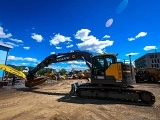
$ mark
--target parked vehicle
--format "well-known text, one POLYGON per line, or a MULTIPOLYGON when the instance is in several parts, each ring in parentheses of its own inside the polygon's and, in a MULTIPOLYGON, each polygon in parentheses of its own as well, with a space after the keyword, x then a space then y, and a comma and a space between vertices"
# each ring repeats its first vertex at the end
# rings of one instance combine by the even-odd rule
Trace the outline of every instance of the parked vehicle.
POLYGON ((143 82, 158 83, 160 80, 160 69, 154 68, 143 68, 145 69, 141 69, 138 71, 137 72, 135 76, 137 84, 138 83, 143 82))

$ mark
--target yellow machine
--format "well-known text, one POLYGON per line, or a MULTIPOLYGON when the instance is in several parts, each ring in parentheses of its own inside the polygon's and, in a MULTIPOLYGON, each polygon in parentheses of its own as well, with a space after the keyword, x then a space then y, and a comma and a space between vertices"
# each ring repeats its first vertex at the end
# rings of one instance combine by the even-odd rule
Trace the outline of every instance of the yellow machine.
POLYGON ((53 73, 45 73, 44 75, 52 79, 53 80, 57 80, 57 75, 56 75, 53 73))
POLYGON ((26 87, 33 87, 37 85, 41 84, 46 81, 46 78, 35 78, 35 76, 36 72, 45 67, 46 67, 52 63, 69 61, 76 60, 83 60, 85 61, 87 66, 89 67, 91 72, 90 83, 75 83, 71 85, 71 89, 70 93, 71 95, 75 95, 79 98, 88 99, 95 99, 112 100, 126 102, 136 103, 146 105, 153 105, 155 102, 155 97, 151 92, 143 90, 140 90, 134 89, 133 84, 136 84, 135 78, 133 74, 133 66, 120 62, 117 62, 117 55, 115 54, 101 54, 93 56, 91 53, 83 51, 73 51, 73 52, 58 54, 53 54, 47 57, 33 69, 29 71, 27 76, 25 77, 27 78, 25 84, 26 87))
POLYGON ((156 68, 144 68, 139 70, 138 70, 135 77, 136 79, 136 81, 137 83, 144 82, 156 83, 160 82, 160 70, 156 68))
POLYGON ((81 79, 85 79, 85 74, 81 72, 79 73, 78 74, 78 78, 81 79))
POLYGON ((24 73, 13 68, 5 65, 4 64, 0 64, 0 69, 5 71, 9 73, 11 73, 17 76, 23 78, 21 79, 27 80, 26 77, 26 75, 24 73))
MULTIPOLYGON (((27 84, 27 75, 26 75, 22 72, 15 69, 9 66, 2 64, 0 64, 0 69, 12 74, 17 76, 23 79, 23 81, 24 79, 27 84)), ((44 83, 47 79, 47 77, 43 78, 45 77, 38 77, 40 78, 35 78, 33 82, 30 82, 30 84, 32 84, 34 86, 44 83)), ((29 85, 28 87, 30 87, 29 85)))
POLYGON ((73 74, 73 79, 78 79, 78 75, 77 74, 73 74))

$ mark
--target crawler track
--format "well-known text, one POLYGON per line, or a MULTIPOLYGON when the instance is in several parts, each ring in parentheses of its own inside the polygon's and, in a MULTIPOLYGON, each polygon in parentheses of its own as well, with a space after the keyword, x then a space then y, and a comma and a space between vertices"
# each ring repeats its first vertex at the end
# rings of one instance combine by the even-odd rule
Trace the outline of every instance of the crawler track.
POLYGON ((93 86, 89 84, 87 85, 88 84, 79 86, 77 90, 76 89, 76 94, 78 98, 91 99, 105 100, 109 100, 121 102, 134 103, 135 105, 135 103, 139 105, 145 105, 150 106, 154 104, 156 100, 155 101, 155 97, 151 92, 143 90, 139 90, 132 88, 115 87, 97 86, 93 86))

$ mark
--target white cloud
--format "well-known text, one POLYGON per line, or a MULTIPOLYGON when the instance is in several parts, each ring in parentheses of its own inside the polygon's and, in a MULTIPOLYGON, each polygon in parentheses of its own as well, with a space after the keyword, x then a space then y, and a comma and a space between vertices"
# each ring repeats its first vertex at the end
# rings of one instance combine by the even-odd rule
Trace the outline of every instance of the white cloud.
POLYGON ((12 48, 17 47, 21 45, 23 44, 16 44, 12 42, 4 42, 1 40, 0 39, 0 44, 7 47, 12 48))
POLYGON ((33 62, 37 62, 39 61, 35 58, 32 58, 28 57, 23 59, 26 61, 33 62))
POLYGON ((42 42, 43 38, 41 35, 34 33, 33 33, 31 37, 32 38, 36 40, 38 42, 42 42))
POLYGON ((66 37, 62 35, 60 35, 59 33, 55 35, 50 41, 50 45, 58 45, 61 41, 62 43, 68 41, 72 41, 70 37, 66 37))
POLYGON ((129 63, 129 60, 125 59, 117 59, 118 62, 124 62, 125 60, 125 63, 129 63))
POLYGON ((56 47, 56 49, 62 49, 62 47, 56 47))
POLYGON ((0 45, 5 46, 11 48, 12 48, 14 47, 10 45, 5 43, 1 40, 0 43, 0 45))
POLYGON ((61 69, 65 67, 55 65, 51 64, 53 65, 48 66, 48 68, 51 68, 56 70, 57 71, 61 70, 61 69))
POLYGON ((20 63, 23 65, 29 65, 31 63, 20 63))
POLYGON ((32 62, 39 62, 37 59, 29 57, 23 58, 23 57, 9 56, 8 55, 7 60, 11 60, 16 61, 18 60, 32 62))
POLYGON ((147 35, 147 32, 139 32, 141 33, 137 33, 139 34, 134 37, 128 38, 128 41, 132 41, 137 39, 141 37, 143 37, 147 35))
POLYGON ((78 30, 75 36, 76 39, 82 39, 80 40, 84 41, 84 39, 88 37, 88 36, 91 31, 87 29, 80 29, 82 30, 78 30))
POLYGON ((72 64, 80 64, 78 65, 85 64, 83 65, 87 64, 83 61, 70 61, 67 63, 72 64))
POLYGON ((10 33, 6 33, 8 34, 4 33, 4 30, 3 29, 0 25, 0 38, 8 38, 12 36, 12 34, 10 33))
POLYGON ((72 66, 68 66, 68 69, 70 69, 74 68, 76 70, 84 70, 89 68, 86 66, 74 65, 70 65, 72 66))
POLYGON ((137 35, 136 36, 135 38, 143 37, 147 35, 147 32, 141 32, 137 35))
POLYGON ((26 50, 29 50, 31 48, 29 47, 22 47, 26 50))
POLYGON ((34 63, 31 65, 36 66, 40 63, 34 63))
POLYGON ((73 44, 66 46, 66 48, 70 48, 73 47, 73 44))
POLYGON ((82 29, 78 31, 75 36, 76 39, 80 39, 82 42, 83 43, 78 43, 77 45, 80 50, 88 50, 92 52, 102 53, 104 48, 110 46, 112 46, 114 41, 108 40, 101 41, 92 35, 89 35, 89 34, 91 31, 87 29, 82 29))
POLYGON ((10 38, 10 40, 18 43, 23 43, 23 41, 21 40, 10 38))
MULTIPOLYGON (((125 60, 126 65, 127 64, 131 64, 130 63, 130 60, 125 60)), ((134 67, 135 65, 134 59, 132 62, 131 60, 131 63, 134 67)))
POLYGON ((132 56, 140 54, 138 53, 129 53, 125 55, 127 56, 131 55, 132 56))
POLYGON ((152 49, 157 49, 156 46, 145 46, 144 49, 145 51, 154 50, 152 49))
POLYGON ((132 37, 127 39, 129 40, 127 41, 132 41, 136 39, 132 37))
POLYGON ((11 46, 13 47, 11 48, 16 47, 20 46, 11 42, 3 42, 6 44, 10 46, 11 46))
POLYGON ((125 60, 125 62, 129 62, 131 60, 125 60))
POLYGON ((19 60, 23 60, 23 58, 21 57, 9 56, 8 55, 7 60, 16 60, 14 61, 19 60))
POLYGON ((67 71, 71 71, 72 69, 73 68, 77 70, 84 70, 89 68, 87 66, 75 65, 70 65, 65 67, 61 66, 53 65, 51 65, 47 67, 52 68, 57 70, 55 71, 58 71, 62 69, 63 68, 67 70, 67 71))
POLYGON ((55 52, 51 52, 51 54, 55 54, 55 52))
POLYGON ((21 62, 23 63, 19 62, 17 63, 13 62, 10 62, 10 64, 17 66, 27 65, 27 66, 31 64, 29 63, 21 62))
POLYGON ((117 59, 117 61, 121 61, 121 59, 117 59))
POLYGON ((108 35, 106 35, 102 38, 110 38, 110 36, 108 35))
POLYGON ((69 43, 71 42, 66 42, 67 45, 71 44, 69 43))

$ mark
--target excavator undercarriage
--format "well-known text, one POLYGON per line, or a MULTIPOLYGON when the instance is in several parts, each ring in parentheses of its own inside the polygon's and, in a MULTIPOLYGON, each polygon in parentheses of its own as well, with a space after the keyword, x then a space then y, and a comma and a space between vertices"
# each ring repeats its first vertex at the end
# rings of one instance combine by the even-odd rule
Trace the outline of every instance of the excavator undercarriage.
POLYGON ((156 102, 155 97, 151 92, 143 90, 138 90, 131 86, 126 87, 114 86, 99 85, 99 86, 88 83, 89 84, 83 84, 75 83, 70 86, 72 87, 70 93, 72 95, 76 95, 76 97, 84 99, 91 99, 102 100, 106 100, 120 102, 134 103, 134 104, 150 106, 154 104, 156 102))

